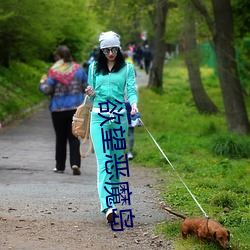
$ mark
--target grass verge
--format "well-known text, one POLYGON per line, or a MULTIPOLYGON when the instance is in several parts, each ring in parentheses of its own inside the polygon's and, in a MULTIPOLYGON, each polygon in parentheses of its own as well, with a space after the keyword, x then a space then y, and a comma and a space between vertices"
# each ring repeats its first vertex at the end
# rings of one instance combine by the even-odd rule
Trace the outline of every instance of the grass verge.
POLYGON ((25 115, 23 111, 31 112, 34 108, 44 100, 48 98, 41 94, 38 89, 38 85, 42 75, 48 70, 48 65, 40 61, 34 61, 28 65, 17 61, 13 61, 8 69, 0 66, 0 123, 5 125, 12 120, 20 118, 25 115))
MULTIPOLYGON (((204 86, 211 99, 220 108, 220 113, 216 115, 203 115, 198 113, 193 101, 189 86, 186 68, 181 60, 173 60, 168 63, 164 70, 164 93, 160 94, 145 88, 140 88, 139 93, 140 98, 139 109, 143 121, 173 165, 174 169, 167 162, 143 127, 136 128, 135 132, 134 165, 158 168, 163 178, 163 183, 156 186, 160 191, 164 203, 173 209, 184 213, 189 217, 202 217, 203 214, 180 180, 180 178, 184 181, 208 215, 213 219, 218 221, 231 232, 231 241, 232 249, 242 250, 250 249, 250 240, 249 236, 250 228, 249 200, 250 144, 250 137, 233 135, 227 132, 226 120, 224 113, 222 98, 218 80, 212 69, 203 67, 201 71, 204 86)), ((157 225, 155 229, 156 233, 163 234, 166 239, 175 238, 175 249, 218 249, 214 243, 208 243, 201 247, 197 239, 193 238, 186 242, 179 238, 181 220, 177 219, 172 222, 167 222, 157 225)), ((249 113, 250 100, 246 100, 249 113)))

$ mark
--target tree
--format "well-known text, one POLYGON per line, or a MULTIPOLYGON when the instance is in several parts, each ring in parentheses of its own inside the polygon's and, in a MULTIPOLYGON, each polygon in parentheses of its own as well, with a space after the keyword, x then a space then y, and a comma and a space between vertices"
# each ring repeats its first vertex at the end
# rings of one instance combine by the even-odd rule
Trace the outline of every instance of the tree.
POLYGON ((249 10, 250 6, 250 1, 248 0, 232 0, 232 5, 234 17, 235 30, 235 34, 237 38, 243 38, 250 35, 250 29, 249 31, 250 23, 250 13, 247 11, 245 10, 249 10))
POLYGON ((244 89, 244 94, 250 96, 250 80, 249 82, 250 76, 250 28, 249 30, 250 24, 250 13, 246 10, 250 8, 250 1, 246 0, 232 0, 232 4, 234 19, 234 26, 235 30, 236 42, 238 66, 240 77, 241 84, 244 89))
POLYGON ((121 37, 122 46, 125 50, 125 46, 131 42, 140 43, 141 41, 140 35, 141 31, 145 29, 145 25, 147 28, 148 34, 151 35, 152 20, 154 15, 154 4, 155 0, 139 0, 141 1, 127 0, 119 1, 119 5, 117 0, 110 0, 107 5, 107 0, 93 0, 92 5, 96 14, 98 22, 101 24, 103 29, 100 31, 112 30, 118 33, 121 37))
POLYGON ((166 43, 164 39, 164 38, 166 27, 167 14, 169 9, 178 6, 174 3, 170 2, 167 0, 157 0, 156 3, 155 27, 155 31, 153 45, 154 53, 152 65, 150 72, 149 81, 148 86, 149 88, 154 87, 161 89, 163 88, 163 83, 162 79, 163 75, 163 70, 165 58, 166 48, 166 43))
POLYGON ((234 44, 233 19, 232 9, 231 7, 230 0, 212 0, 212 4, 214 16, 214 22, 203 3, 199 0, 190 0, 193 4, 204 17, 212 35, 218 68, 218 72, 222 93, 228 129, 231 132, 239 134, 250 134, 250 125, 244 100, 243 93, 238 74, 234 44))
POLYGON ((82 0, 71 2, 62 0, 52 1, 36 0, 34 9, 34 0, 19 1, 13 0, 1 0, 0 3, 0 63, 8 68, 11 59, 27 62, 37 59, 48 60, 55 48, 60 44, 65 43, 71 50, 74 58, 82 60, 83 50, 87 48, 91 48, 95 30, 88 27, 95 27, 95 19, 90 15, 92 11, 85 11, 89 1, 82 0))
POLYGON ((184 33, 185 47, 184 47, 186 58, 186 62, 188 71, 189 79, 191 90, 196 106, 200 113, 207 113, 209 114, 218 112, 218 108, 216 106, 211 100, 207 94, 202 83, 200 72, 200 59, 199 55, 197 51, 196 36, 196 31, 195 18, 193 14, 193 7, 188 2, 185 8, 185 24, 184 33))

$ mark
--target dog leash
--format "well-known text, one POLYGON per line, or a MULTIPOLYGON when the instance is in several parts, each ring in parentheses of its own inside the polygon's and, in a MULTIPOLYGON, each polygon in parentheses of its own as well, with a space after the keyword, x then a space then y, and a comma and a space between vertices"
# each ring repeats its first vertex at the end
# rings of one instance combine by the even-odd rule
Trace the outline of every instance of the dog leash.
POLYGON ((209 217, 203 209, 197 200, 188 187, 180 176, 175 168, 163 151, 150 132, 142 121, 140 117, 139 119, 152 139, 153 141, 156 145, 164 157, 175 172, 187 190, 191 196, 198 206, 205 216, 205 217, 209 218, 209 217))

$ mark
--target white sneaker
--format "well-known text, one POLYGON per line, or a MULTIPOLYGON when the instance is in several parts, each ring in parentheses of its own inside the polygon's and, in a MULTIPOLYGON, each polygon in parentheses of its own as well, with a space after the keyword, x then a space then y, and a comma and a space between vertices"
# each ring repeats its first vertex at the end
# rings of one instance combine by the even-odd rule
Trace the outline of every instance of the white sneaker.
POLYGON ((130 152, 128 152, 128 158, 129 160, 133 159, 133 154, 130 152))
POLYGON ((63 173, 65 172, 61 170, 57 170, 57 168, 55 168, 52 170, 56 173, 63 173))

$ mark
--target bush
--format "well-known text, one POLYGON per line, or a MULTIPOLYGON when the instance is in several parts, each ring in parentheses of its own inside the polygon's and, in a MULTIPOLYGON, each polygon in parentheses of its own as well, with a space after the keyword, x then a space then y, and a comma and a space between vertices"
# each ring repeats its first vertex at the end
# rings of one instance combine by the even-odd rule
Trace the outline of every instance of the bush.
POLYGON ((215 137, 212 141, 211 146, 211 150, 213 154, 233 159, 248 158, 250 157, 250 149, 249 142, 247 138, 242 138, 238 136, 234 135, 225 135, 227 136, 221 135, 223 136, 215 137))

